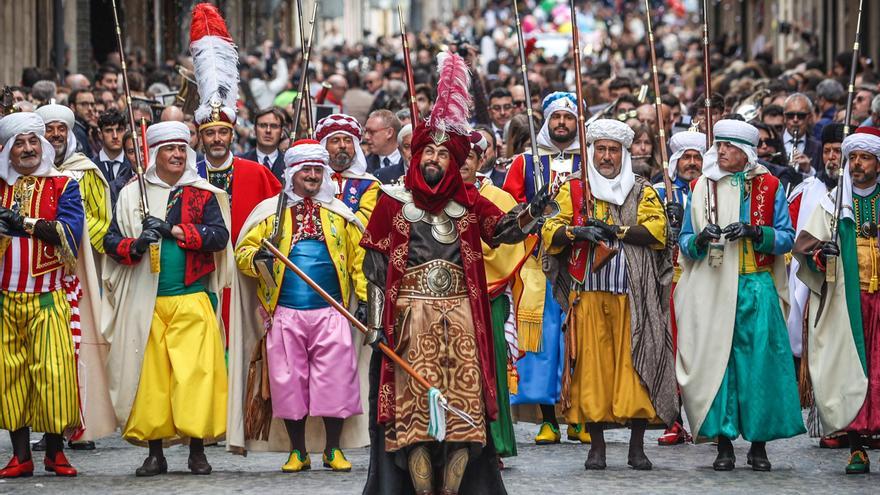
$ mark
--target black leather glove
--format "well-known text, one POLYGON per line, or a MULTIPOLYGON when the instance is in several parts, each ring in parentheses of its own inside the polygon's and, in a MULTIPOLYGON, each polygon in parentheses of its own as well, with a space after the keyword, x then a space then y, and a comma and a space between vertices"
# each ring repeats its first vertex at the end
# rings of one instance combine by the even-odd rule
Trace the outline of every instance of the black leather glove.
POLYGON ((162 235, 156 230, 149 229, 143 231, 139 237, 133 242, 131 249, 133 254, 138 257, 142 257, 149 247, 149 245, 159 241, 162 239, 162 235))
POLYGON ((684 209, 681 203, 671 202, 666 205, 666 212, 670 228, 673 230, 680 230, 684 216, 684 209))
POLYGON ((363 324, 367 326, 368 312, 368 307, 366 302, 362 301, 358 301, 358 303, 354 315, 357 320, 363 324))
POLYGON ((173 225, 165 221, 153 216, 146 216, 141 223, 144 230, 154 230, 160 233, 163 238, 173 238, 172 231, 173 225))
POLYGON ((364 344, 372 347, 374 351, 381 352, 379 348, 379 343, 384 344, 388 347, 388 342, 386 337, 384 333, 381 329, 374 329, 364 336, 364 344))
POLYGON ((574 236, 574 241, 587 241, 595 243, 603 242, 607 240, 604 232, 601 228, 594 226, 578 226, 571 228, 571 232, 574 236))
POLYGON ((840 255, 840 249, 835 243, 831 242, 823 242, 820 246, 817 254, 819 259, 823 265, 827 263, 827 258, 831 256, 835 257, 840 255))
POLYGON ((549 192, 549 184, 545 184, 532 199, 529 203, 529 215, 533 218, 538 218, 542 216, 551 199, 549 192))
POLYGON ((0 220, 0 235, 11 236, 13 229, 11 228, 7 222, 0 220))
POLYGON ((709 224, 699 233, 698 233, 695 239, 695 244, 698 249, 706 249, 711 241, 716 241, 720 239, 722 234, 722 230, 717 224, 709 224))
POLYGON ((0 208, 0 220, 6 223, 8 227, 13 230, 22 231, 24 230, 24 217, 17 211, 11 209, 5 208, 0 208))
POLYGON ((725 227, 722 231, 726 240, 731 241, 742 239, 750 239, 757 243, 761 242, 763 235, 763 230, 759 227, 741 222, 736 222, 725 227))
POLYGON ((616 238, 620 230, 620 226, 608 224, 600 220, 593 218, 589 218, 586 223, 587 226, 595 227, 601 230, 605 239, 609 241, 616 238))
POLYGON ((254 267, 259 263, 267 263, 270 267, 274 261, 275 257, 269 250, 264 247, 260 247, 254 256, 253 261, 254 267))

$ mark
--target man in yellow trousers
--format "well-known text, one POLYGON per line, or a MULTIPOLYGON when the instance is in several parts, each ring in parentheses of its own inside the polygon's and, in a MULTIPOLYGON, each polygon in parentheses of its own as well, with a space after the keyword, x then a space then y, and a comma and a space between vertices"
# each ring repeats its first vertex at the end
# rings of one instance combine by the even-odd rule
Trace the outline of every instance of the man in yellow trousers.
POLYGON ((104 276, 104 334, 112 344, 108 362, 111 395, 124 438, 132 443, 149 445, 149 455, 135 475, 152 476, 168 472, 162 443, 189 442, 188 467, 193 474, 209 474, 212 469, 204 453, 204 443, 225 435, 227 392, 227 382, 221 330, 218 323, 216 295, 226 288, 232 261, 229 240, 229 209, 226 194, 197 175, 194 151, 188 147, 189 129, 181 122, 165 122, 149 127, 146 138, 150 148, 145 187, 149 216, 141 215, 139 184, 134 180, 121 190, 111 226, 105 240, 106 253, 118 262, 109 264, 104 276))

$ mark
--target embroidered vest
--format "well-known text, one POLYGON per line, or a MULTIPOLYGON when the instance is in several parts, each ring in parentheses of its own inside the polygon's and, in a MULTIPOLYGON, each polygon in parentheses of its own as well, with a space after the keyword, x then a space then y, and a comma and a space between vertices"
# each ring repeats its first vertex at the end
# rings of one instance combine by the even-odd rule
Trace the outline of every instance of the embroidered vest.
MULTIPOLYGON (((773 226, 775 214, 775 199, 780 184, 778 179, 771 174, 767 173, 755 177, 751 180, 751 184, 749 221, 751 225, 758 226, 773 226)), ((755 260, 758 267, 772 266, 775 259, 774 255, 755 252, 755 260)))
MULTIPOLYGON (((181 216, 180 223, 187 224, 201 224, 206 203, 213 197, 213 193, 209 191, 190 186, 184 186, 180 197, 181 205, 181 216)), ((215 270, 214 257, 214 253, 186 250, 185 284, 189 285, 215 270)))
MULTIPOLYGON (((524 163, 525 194, 527 201, 531 201, 537 192, 535 186, 534 178, 535 176, 535 166, 533 156, 529 153, 523 153, 524 163)), ((551 159, 554 155, 543 155, 539 157, 542 163, 544 183, 549 184, 555 177, 556 173, 551 171, 550 166, 551 159)), ((565 153, 563 158, 573 160, 571 173, 577 172, 580 168, 580 154, 565 153)))
POLYGON ((371 185, 373 181, 366 179, 350 178, 346 178, 343 183, 343 187, 338 199, 342 201, 354 212, 358 212, 360 202, 363 195, 371 185))
MULTIPOLYGON (((22 215, 33 218, 41 218, 47 220, 55 220, 59 201, 71 178, 66 176, 48 177, 33 177, 23 176, 18 179, 18 188, 9 185, 4 181, 0 181, 0 205, 6 208, 13 208, 13 204, 19 208, 22 215)), ((30 258, 31 262, 30 271, 31 276, 35 277, 63 267, 60 249, 37 238, 32 238, 30 258)))

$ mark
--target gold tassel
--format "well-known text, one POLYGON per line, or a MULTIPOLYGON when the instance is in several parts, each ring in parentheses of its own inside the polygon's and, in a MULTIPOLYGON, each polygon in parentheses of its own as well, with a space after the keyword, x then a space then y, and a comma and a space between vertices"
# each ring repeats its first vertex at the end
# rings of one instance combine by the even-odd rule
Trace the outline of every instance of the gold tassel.
POLYGON ((510 395, 511 394, 518 394, 518 387, 519 377, 518 372, 516 368, 508 358, 507 367, 507 382, 510 395))
POLYGON ((517 335, 519 348, 523 351, 537 353, 542 351, 542 323, 540 319, 536 321, 531 318, 522 316, 517 319, 517 335))
POLYGON ((877 260, 877 252, 876 248, 873 244, 870 246, 871 256, 871 276, 868 289, 868 293, 872 294, 878 290, 877 260))

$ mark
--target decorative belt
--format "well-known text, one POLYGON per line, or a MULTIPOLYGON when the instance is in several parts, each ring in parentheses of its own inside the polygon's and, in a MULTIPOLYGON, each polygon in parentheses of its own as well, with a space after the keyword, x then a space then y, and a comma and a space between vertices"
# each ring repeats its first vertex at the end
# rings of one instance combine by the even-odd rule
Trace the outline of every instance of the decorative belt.
POLYGON ((463 270, 459 265, 443 260, 434 260, 414 267, 408 268, 402 279, 399 294, 403 296, 416 296, 439 297, 467 295, 466 282, 463 270))

